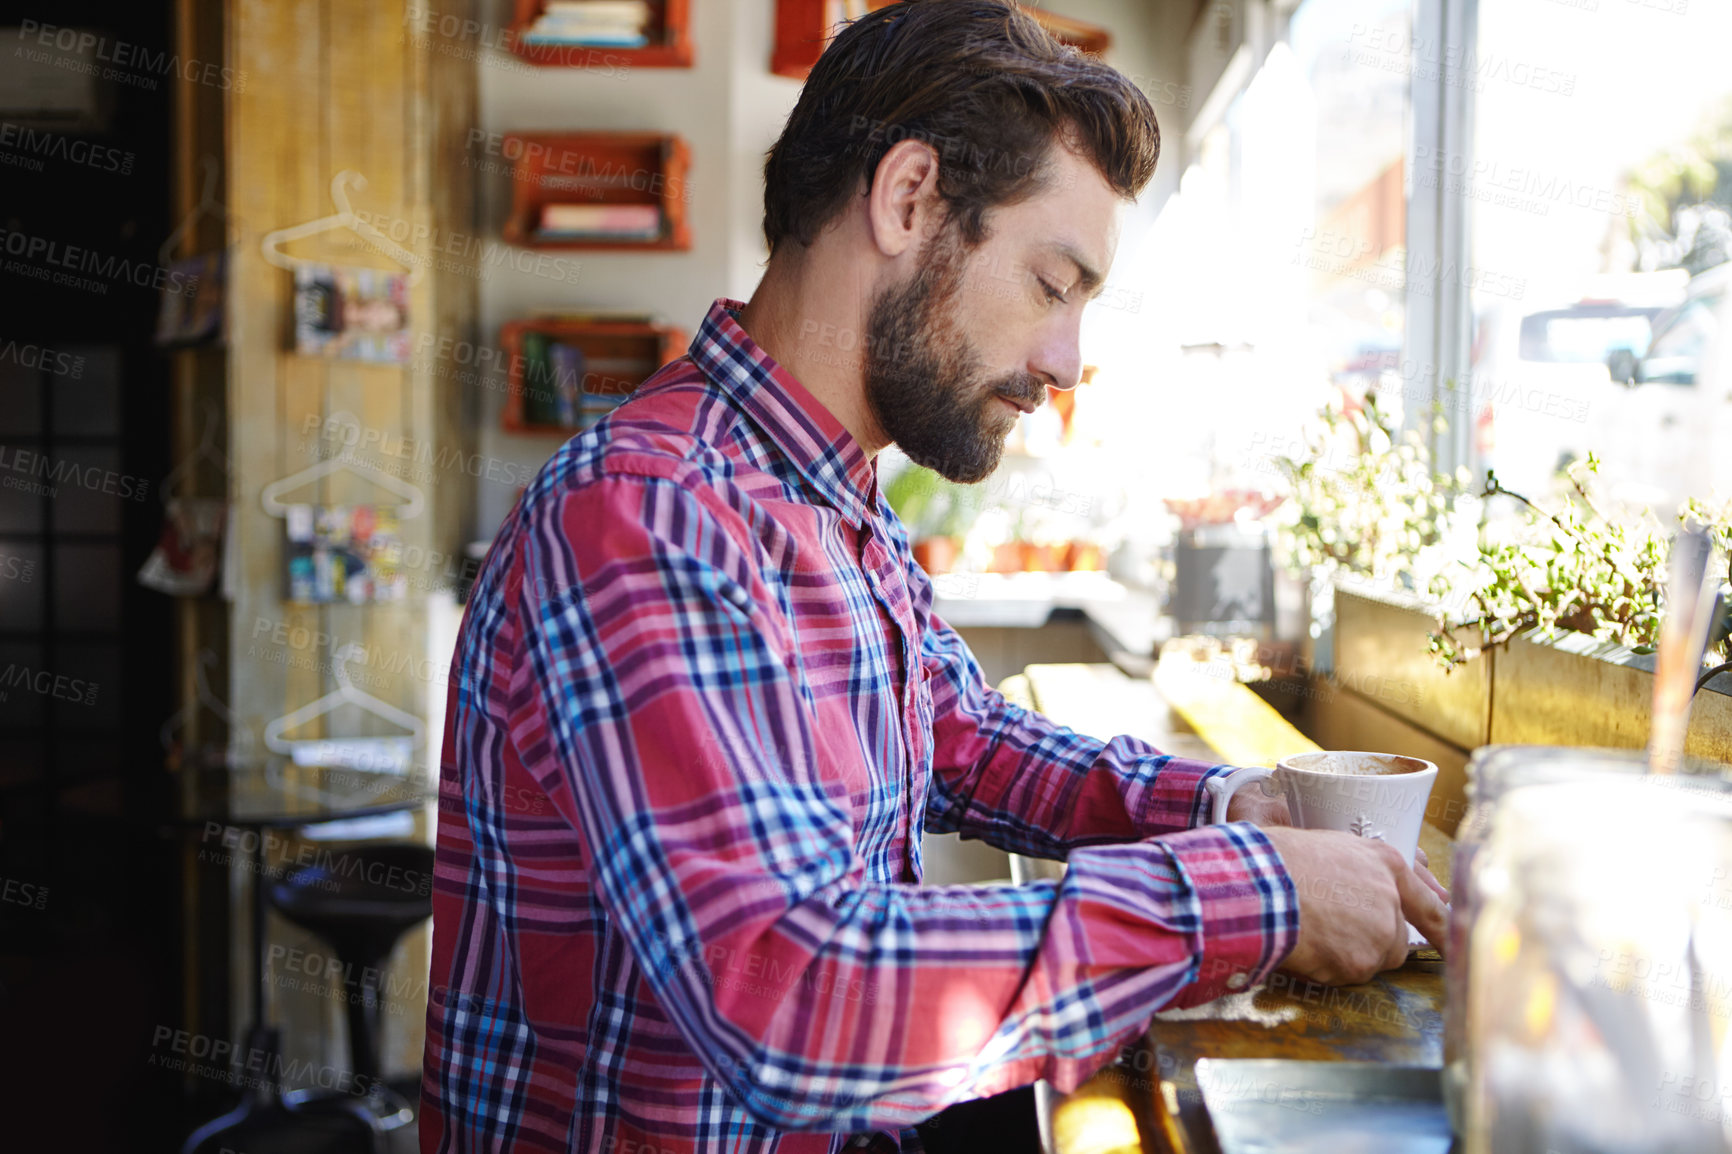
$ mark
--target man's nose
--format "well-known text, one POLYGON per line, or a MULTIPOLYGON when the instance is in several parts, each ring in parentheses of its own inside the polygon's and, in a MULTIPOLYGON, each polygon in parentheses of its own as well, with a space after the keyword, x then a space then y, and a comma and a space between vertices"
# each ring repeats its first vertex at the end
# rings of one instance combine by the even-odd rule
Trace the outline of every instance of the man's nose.
POLYGON ((1074 389, 1081 382, 1082 360, 1080 349, 1081 309, 1076 309, 1064 318, 1055 318, 1030 364, 1030 371, 1044 380, 1052 387, 1061 391, 1074 389))

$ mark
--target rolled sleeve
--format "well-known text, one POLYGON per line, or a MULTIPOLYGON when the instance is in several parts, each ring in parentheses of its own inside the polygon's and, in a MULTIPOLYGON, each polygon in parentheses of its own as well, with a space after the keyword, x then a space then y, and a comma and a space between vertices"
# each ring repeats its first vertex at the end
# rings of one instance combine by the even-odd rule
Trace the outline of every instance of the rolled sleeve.
POLYGON ((1198 965, 1192 980, 1171 1002, 1176 1007, 1196 1005, 1264 981, 1296 945, 1299 929, 1299 905, 1295 886, 1275 846, 1259 828, 1248 822, 1233 822, 1162 838, 1189 884, 1199 915, 1198 965))
POLYGON ((923 642, 933 705, 933 771, 926 813, 926 830, 979 839, 1006 851, 1032 857, 1064 860, 1080 846, 1139 839, 1192 830, 1207 823, 1211 799, 1203 784, 1234 767, 1164 753, 1129 734, 1103 740, 1075 732, 1038 713, 1010 702, 988 685, 967 646, 944 620, 932 615, 923 642))
POLYGON ((1194 829, 1207 825, 1213 800, 1205 786, 1208 780, 1230 774, 1235 767, 1151 754, 1165 759, 1161 771, 1154 776, 1134 819, 1140 836, 1150 836, 1176 829, 1194 829))

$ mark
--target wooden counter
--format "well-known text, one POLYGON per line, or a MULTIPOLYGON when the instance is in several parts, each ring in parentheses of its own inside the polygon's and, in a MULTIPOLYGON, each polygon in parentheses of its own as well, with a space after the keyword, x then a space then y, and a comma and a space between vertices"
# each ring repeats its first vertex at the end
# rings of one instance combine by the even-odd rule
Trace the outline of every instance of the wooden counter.
MULTIPOLYGON (((1406 966, 1359 987, 1327 987, 1277 972, 1266 984, 1190 1009, 1157 1013, 1140 1047, 1098 1073, 1068 1098, 1054 1097, 1051 1126, 1054 1154, 1128 1154, 1132 1151, 1216 1154, 1218 1149, 1194 1079, 1194 1063, 1202 1057, 1372 1061, 1441 1067, 1443 966, 1435 950, 1413 954, 1406 966)), ((1000 687, 1006 695, 1078 731, 1105 739, 1127 732, 1150 741, 1163 751, 1238 765, 1272 765, 1283 756, 1318 749, 1245 686, 1168 661, 1150 681, 1133 680, 1110 666, 1032 666, 1000 687)), ((1439 879, 1449 885, 1450 843, 1440 831, 1427 824, 1420 840, 1439 879)), ((1048 875, 1055 864, 1013 860, 1020 875, 1048 875)))

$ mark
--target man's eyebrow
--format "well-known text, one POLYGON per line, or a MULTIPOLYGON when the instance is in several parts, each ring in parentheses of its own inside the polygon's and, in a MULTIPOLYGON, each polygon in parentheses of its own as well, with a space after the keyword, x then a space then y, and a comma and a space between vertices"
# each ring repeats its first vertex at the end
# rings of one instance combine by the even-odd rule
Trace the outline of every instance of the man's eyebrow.
POLYGON ((1077 268, 1079 276, 1079 284, 1089 299, 1097 297, 1104 288, 1104 276, 1090 265, 1080 252, 1068 244, 1060 243, 1051 247, 1057 254, 1071 262, 1077 268))

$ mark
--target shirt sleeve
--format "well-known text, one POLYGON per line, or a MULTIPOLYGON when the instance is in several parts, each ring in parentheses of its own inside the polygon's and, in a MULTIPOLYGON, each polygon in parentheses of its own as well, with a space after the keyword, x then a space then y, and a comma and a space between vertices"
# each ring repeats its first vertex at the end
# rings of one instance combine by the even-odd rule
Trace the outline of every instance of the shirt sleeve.
MULTIPOLYGON (((1202 784, 1210 777, 1230 773, 1233 767, 1163 754, 1147 743, 1127 735, 1104 741, 1083 735, 1012 703, 988 684, 964 641, 934 613, 921 645, 933 702, 933 775, 926 806, 926 830, 936 833, 957 833, 1024 856, 1063 860, 1078 846, 1143 838, 1187 830, 1206 824, 1212 798, 1202 784)), ((930 585, 922 572, 911 575, 914 595, 930 600, 930 585)))
POLYGON ((956 1100, 988 1095, 1044 1077, 1064 1092, 1075 1088, 1165 1004, 1217 997, 1235 973, 1259 981, 1297 939, 1298 908, 1272 845, 1253 826, 1237 824, 1072 852, 1066 877, 1021 885, 934 887, 870 881, 855 851, 847 785, 824 772, 809 697, 784 619, 745 547, 745 527, 701 480, 613 475, 541 504, 523 547, 529 671, 547 713, 554 758, 569 787, 608 927, 624 936, 641 980, 709 1071, 750 1114, 776 1129, 845 1131, 911 1125, 956 1100))

